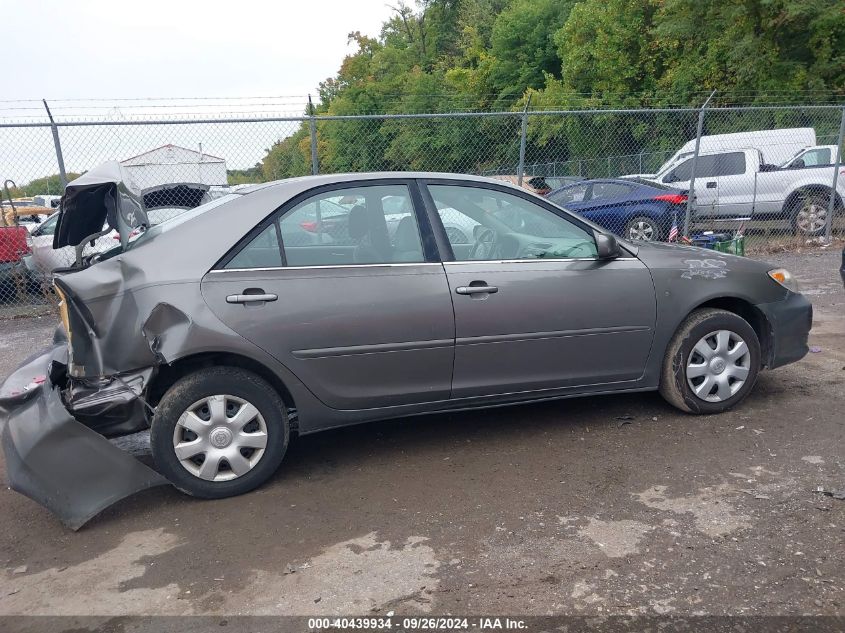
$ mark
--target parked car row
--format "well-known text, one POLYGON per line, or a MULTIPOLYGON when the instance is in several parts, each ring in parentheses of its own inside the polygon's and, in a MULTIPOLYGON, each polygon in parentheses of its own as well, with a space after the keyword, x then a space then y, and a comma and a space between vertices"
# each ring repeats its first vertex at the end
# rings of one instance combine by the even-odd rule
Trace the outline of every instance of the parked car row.
MULTIPOLYGON (((19 222, 19 226, 25 227, 31 234, 26 243, 26 248, 16 246, 16 259, 5 262, 0 262, 0 266, 5 266, 6 277, 11 279, 22 274, 30 281, 51 281, 54 271, 73 265, 76 255, 76 249, 70 245, 54 248, 55 234, 61 213, 55 212, 42 222, 31 224, 19 222)), ((146 226, 150 228, 214 198, 209 192, 209 185, 181 183, 177 185, 162 185, 146 189, 141 193, 146 214, 146 226)), ((120 238, 118 232, 104 224, 101 233, 85 243, 81 251, 86 258, 104 253, 118 246, 120 238)), ((11 247, 5 249, 11 259, 11 247)), ((131 237, 137 236, 140 232, 136 232, 131 237)))
MULTIPOLYGON (((715 225, 723 221, 774 221, 798 235, 810 237, 824 234, 831 196, 834 200, 834 213, 842 213, 845 196, 845 169, 841 169, 835 192, 832 187, 835 166, 839 161, 839 148, 834 145, 818 145, 815 130, 810 127, 708 135, 700 139, 698 156, 695 160, 695 181, 692 221, 715 225)), ((672 222, 680 222, 692 184, 694 155, 697 142, 693 139, 686 143, 655 172, 578 182, 578 177, 557 187, 548 185, 559 177, 526 176, 521 183, 522 187, 575 211, 626 238, 642 240, 667 239, 672 222), (660 193, 649 190, 648 186, 664 190, 660 193), (623 181, 635 183, 626 188, 623 181)), ((515 176, 493 176, 516 184, 520 180, 515 176)))

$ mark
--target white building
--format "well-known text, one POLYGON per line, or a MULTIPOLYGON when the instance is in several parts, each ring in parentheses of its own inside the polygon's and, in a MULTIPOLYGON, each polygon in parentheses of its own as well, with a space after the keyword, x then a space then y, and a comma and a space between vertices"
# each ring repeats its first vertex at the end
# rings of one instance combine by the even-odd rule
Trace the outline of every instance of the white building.
POLYGON ((122 161, 121 165, 130 173, 135 186, 141 190, 165 184, 196 183, 211 185, 227 185, 227 173, 225 159, 172 144, 168 144, 122 161))

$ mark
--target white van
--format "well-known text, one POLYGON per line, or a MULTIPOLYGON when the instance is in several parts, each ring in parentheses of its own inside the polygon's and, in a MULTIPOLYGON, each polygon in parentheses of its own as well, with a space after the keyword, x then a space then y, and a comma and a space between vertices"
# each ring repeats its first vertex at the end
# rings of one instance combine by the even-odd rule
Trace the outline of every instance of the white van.
MULTIPOLYGON (((816 134, 814 128, 786 128, 788 129, 765 130, 701 136, 700 154, 710 154, 739 149, 757 149, 762 153, 764 162, 773 165, 783 164, 803 149, 816 145, 816 134)), ((647 179, 657 179, 679 163, 694 154, 696 141, 692 139, 686 143, 653 174, 640 174, 625 176, 626 178, 635 177, 647 179)))

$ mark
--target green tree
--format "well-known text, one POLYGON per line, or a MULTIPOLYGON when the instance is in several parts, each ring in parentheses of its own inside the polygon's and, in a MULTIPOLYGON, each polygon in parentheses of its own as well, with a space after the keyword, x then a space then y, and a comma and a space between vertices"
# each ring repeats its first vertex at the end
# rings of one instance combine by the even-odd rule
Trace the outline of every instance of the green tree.
POLYGON ((527 88, 541 88, 547 75, 558 77, 561 71, 561 59, 557 52, 553 36, 565 23, 576 0, 512 0, 498 15, 493 26, 491 39, 490 78, 493 86, 502 97, 521 97, 527 88))
POLYGON ((269 149, 266 157, 261 162, 261 174, 263 182, 310 174, 310 141, 308 129, 303 125, 296 133, 276 143, 269 149))
POLYGON ((263 166, 261 162, 250 168, 244 169, 233 169, 227 170, 227 183, 230 185, 234 185, 264 182, 263 166))
MULTIPOLYGON (((551 109, 699 105, 713 88, 720 103, 811 101, 845 92, 845 15, 841 0, 467 0, 396 0, 385 11, 385 21, 377 38, 350 32, 355 51, 343 58, 337 73, 320 84, 317 113, 331 115, 381 115, 523 108, 530 93, 532 108, 551 109)), ((445 118, 321 120, 318 124, 318 150, 322 172, 394 169, 431 169, 456 171, 515 170, 519 143, 519 117, 449 119, 445 118)), ((602 175, 656 164, 695 134, 695 114, 670 112, 648 115, 563 115, 530 117, 526 159, 584 175, 602 175)), ((834 122, 812 112, 769 111, 708 117, 705 124, 710 133, 791 125, 814 126, 820 135, 835 133, 834 122)), ((311 164, 307 124, 274 145, 261 163, 261 179, 307 174, 311 164)), ((232 180, 253 178, 253 171, 231 175, 232 180)))
MULTIPOLYGON (((10 187, 9 192, 13 198, 22 197, 29 197, 43 194, 54 195, 61 195, 65 192, 59 173, 34 179, 24 184, 19 184, 18 188, 10 187)), ((68 182, 78 178, 81 174, 69 171, 66 175, 68 182)), ((4 202, 7 202, 5 190, 2 190, 2 197, 4 202)))

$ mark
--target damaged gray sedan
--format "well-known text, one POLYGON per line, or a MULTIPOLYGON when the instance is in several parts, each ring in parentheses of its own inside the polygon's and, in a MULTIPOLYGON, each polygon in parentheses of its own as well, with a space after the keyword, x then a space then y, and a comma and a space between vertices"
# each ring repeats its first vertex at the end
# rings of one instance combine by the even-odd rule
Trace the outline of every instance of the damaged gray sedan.
POLYGON ((148 229, 143 206, 118 167, 104 168, 68 185, 54 246, 84 244, 106 224, 121 232, 121 245, 112 251, 85 258, 78 249, 77 265, 55 275, 63 325, 52 348, 26 361, 5 383, 0 394, 4 414, 2 439, 11 486, 55 511, 66 524, 76 528, 113 501, 142 489, 167 482, 198 498, 219 498, 247 492, 267 480, 281 464, 291 436, 372 420, 592 394, 659 390, 670 403, 688 413, 719 413, 746 398, 760 372, 804 357, 813 311, 788 272, 756 261, 689 247, 621 242, 589 222, 521 189, 490 179, 430 173, 383 173, 305 177, 245 188, 148 229), (106 439, 150 428, 155 470, 119 450, 106 439), (446 227, 454 223, 474 227, 472 239, 454 240, 446 227))

